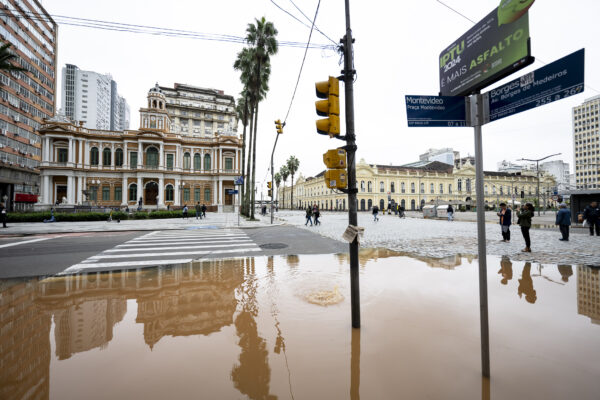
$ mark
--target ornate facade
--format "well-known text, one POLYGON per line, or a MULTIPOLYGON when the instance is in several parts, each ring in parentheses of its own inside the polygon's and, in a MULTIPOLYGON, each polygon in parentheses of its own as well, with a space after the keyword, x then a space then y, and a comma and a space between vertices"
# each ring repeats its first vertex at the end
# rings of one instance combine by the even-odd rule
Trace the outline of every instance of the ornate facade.
MULTIPOLYGON (((407 210, 417 210, 428 204, 458 204, 468 207, 476 203, 475 185, 475 167, 470 163, 457 167, 436 161, 417 163, 421 166, 393 166, 368 164, 362 158, 356 167, 358 211, 369 211, 374 204, 384 211, 392 203, 401 205, 407 210)), ((536 197, 537 179, 534 172, 530 174, 522 174, 485 171, 484 193, 486 205, 497 205, 501 202, 511 202, 514 193, 516 201, 529 201, 533 203, 536 197)), ((304 178, 300 176, 294 186, 294 201, 293 208, 302 208, 316 203, 322 210, 347 210, 347 195, 327 188, 325 184, 323 172, 313 177, 304 178)), ((291 188, 279 186, 278 198, 279 207, 290 208, 291 202, 291 188)), ((555 187, 555 180, 549 175, 542 175, 540 179, 541 198, 555 187)), ((550 199, 546 196, 547 204, 551 203, 550 199)))
POLYGON ((39 132, 42 138, 42 161, 40 166, 42 194, 41 203, 47 206, 54 204, 79 205, 85 204, 114 207, 137 206, 140 200, 144 208, 162 209, 168 206, 189 206, 198 202, 219 210, 225 207, 232 209, 236 202, 235 195, 228 195, 228 189, 234 189, 234 182, 241 169, 241 139, 235 135, 215 134, 210 137, 196 138, 173 133, 171 127, 171 119, 167 110, 165 97, 158 85, 149 91, 147 107, 140 109, 140 130, 112 131, 87 129, 61 116, 46 120, 39 132))

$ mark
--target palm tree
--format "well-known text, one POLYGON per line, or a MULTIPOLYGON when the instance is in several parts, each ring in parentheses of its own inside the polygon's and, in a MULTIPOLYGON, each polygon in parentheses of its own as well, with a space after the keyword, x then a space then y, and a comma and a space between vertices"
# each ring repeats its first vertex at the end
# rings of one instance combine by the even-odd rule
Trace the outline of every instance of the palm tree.
MULTIPOLYGON (((242 147, 242 158, 241 162, 242 176, 246 179, 244 172, 245 161, 246 151, 246 130, 248 123, 249 110, 248 97, 246 90, 241 93, 242 96, 238 99, 236 107, 236 111, 238 118, 238 120, 242 122, 243 126, 242 147)), ((244 198, 245 193, 244 189, 244 185, 241 185, 241 193, 240 195, 243 202, 242 206, 242 210, 244 210, 245 204, 244 198)))
POLYGON ((282 177, 281 176, 279 172, 275 173, 273 178, 274 180, 277 191, 277 194, 275 198, 277 200, 278 193, 278 189, 280 185, 282 177))
POLYGON ((10 51, 11 43, 8 42, 0 46, 0 70, 8 72, 11 71, 26 71, 26 69, 15 65, 11 62, 18 60, 18 56, 10 51))
POLYGON ((292 210, 293 208, 293 192, 294 176, 297 171, 298 171, 299 165, 299 160, 293 155, 288 158, 286 165, 291 176, 291 199, 290 206, 292 210))
MULTIPOLYGON (((247 30, 246 41, 254 51, 254 63, 256 80, 254 90, 254 127, 252 149, 252 183, 254 188, 255 176, 256 154, 257 127, 258 117, 258 106, 262 96, 263 84, 267 85, 270 73, 270 56, 276 54, 278 50, 278 44, 276 37, 278 32, 273 23, 267 21, 263 16, 260 20, 255 18, 255 24, 248 24, 247 30)), ((254 211, 255 193, 253 189, 251 204, 251 218, 254 219, 254 211)), ((265 93, 269 90, 267 86, 265 93)))
POLYGON ((285 206, 285 184, 289 175, 289 171, 286 165, 283 165, 280 169, 279 173, 281 176, 284 186, 283 206, 283 209, 285 206))

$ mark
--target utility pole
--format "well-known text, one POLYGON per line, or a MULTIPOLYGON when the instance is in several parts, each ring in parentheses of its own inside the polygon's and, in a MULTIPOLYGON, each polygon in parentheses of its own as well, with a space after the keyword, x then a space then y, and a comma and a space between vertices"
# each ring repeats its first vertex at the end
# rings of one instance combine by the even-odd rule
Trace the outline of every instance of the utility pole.
POLYGON ((540 215, 540 181, 539 166, 539 162, 551 157, 563 154, 561 153, 557 153, 538 159, 528 159, 522 158, 517 161, 525 161, 536 162, 537 187, 537 196, 538 214, 538 218, 540 215))

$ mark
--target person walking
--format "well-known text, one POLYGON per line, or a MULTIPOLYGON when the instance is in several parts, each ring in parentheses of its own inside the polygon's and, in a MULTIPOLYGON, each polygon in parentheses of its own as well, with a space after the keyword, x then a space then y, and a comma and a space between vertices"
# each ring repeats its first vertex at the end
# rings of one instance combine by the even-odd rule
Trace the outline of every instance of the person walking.
POLYGON ((510 242, 510 229, 512 213, 510 208, 507 207, 506 203, 500 203, 501 210, 497 214, 500 219, 501 231, 503 239, 503 242, 510 242))
POLYGON ((559 226, 559 229, 563 237, 558 240, 565 241, 569 241, 569 227, 571 224, 571 213, 566 204, 562 202, 559 206, 559 210, 556 216, 555 224, 559 226))
POLYGON ((184 205, 183 210, 182 209, 183 214, 182 218, 187 219, 188 219, 188 209, 187 205, 184 205))
POLYGON ((7 210, 4 203, 0 203, 0 219, 2 222, 3 228, 7 228, 6 221, 7 223, 7 210))
POLYGON ((405 208, 403 206, 399 206, 398 211, 399 209, 398 216, 399 214, 399 218, 405 218, 405 208))
POLYGON ((597 236, 600 236, 600 209, 597 202, 593 201, 592 203, 585 208, 583 215, 584 220, 587 222, 590 233, 590 237, 594 235, 594 229, 597 236))
POLYGON ((521 211, 517 211, 517 215, 518 219, 517 223, 520 225, 522 234, 525 241, 526 247, 521 251, 526 252, 531 252, 531 245, 530 234, 531 222, 533 215, 533 211, 534 209, 532 203, 526 203, 521 209, 521 211))
POLYGON ((447 217, 449 222, 452 222, 453 220, 454 209, 453 208, 451 204, 449 204, 447 208, 447 217))
POLYGON ((207 208, 205 204, 202 204, 201 210, 202 212, 202 217, 205 218, 206 218, 206 212, 207 208))
POLYGON ((305 227, 310 221, 311 226, 313 225, 312 220, 312 209, 309 204, 306 210, 306 216, 305 214, 306 220, 305 227))
POLYGON ((202 210, 201 206, 199 202, 197 202, 196 206, 195 204, 195 208, 196 220, 203 218, 202 217, 202 210))
POLYGON ((379 220, 378 215, 379 209, 377 205, 376 205, 372 207, 372 212, 374 219, 374 221, 378 221, 379 220))
POLYGON ((322 223, 319 221, 320 215, 320 211, 318 207, 316 207, 313 213, 314 215, 314 222, 315 226, 319 225, 322 223))

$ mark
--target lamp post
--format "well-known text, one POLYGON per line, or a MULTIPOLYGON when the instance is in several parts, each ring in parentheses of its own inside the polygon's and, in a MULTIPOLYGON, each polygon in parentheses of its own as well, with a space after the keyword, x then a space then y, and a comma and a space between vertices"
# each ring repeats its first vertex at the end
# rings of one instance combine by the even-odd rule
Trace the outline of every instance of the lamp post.
POLYGON ((549 155, 539 159, 530 159, 522 158, 516 161, 525 161, 536 162, 537 187, 537 196, 538 212, 538 216, 540 216, 540 183, 539 166, 539 162, 554 156, 560 155, 563 153, 558 153, 550 155, 549 155))
POLYGON ((185 185, 186 185, 185 182, 183 182, 179 185, 180 195, 180 205, 181 207, 183 203, 184 205, 184 198, 183 193, 185 185))

